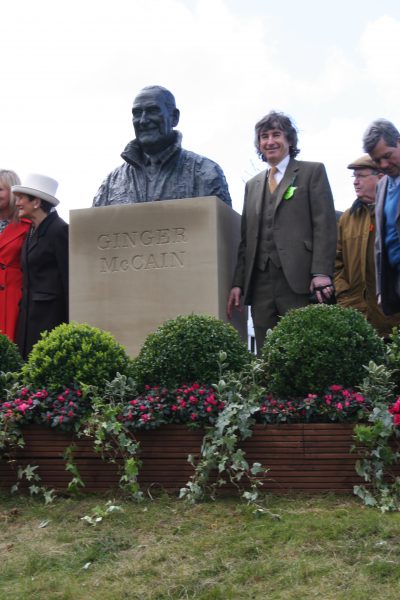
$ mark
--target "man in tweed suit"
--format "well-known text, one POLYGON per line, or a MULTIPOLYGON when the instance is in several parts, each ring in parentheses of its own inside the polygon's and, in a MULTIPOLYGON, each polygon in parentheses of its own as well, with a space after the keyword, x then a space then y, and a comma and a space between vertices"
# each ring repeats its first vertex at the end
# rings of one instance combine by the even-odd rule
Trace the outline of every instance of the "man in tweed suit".
POLYGON ((309 304, 309 293, 314 293, 318 302, 325 302, 333 293, 332 280, 336 248, 336 219, 332 194, 324 165, 316 162, 297 161, 297 131, 288 116, 272 111, 255 125, 255 144, 259 155, 268 165, 268 169, 247 182, 241 225, 241 238, 232 286, 227 305, 227 314, 231 319, 233 308, 239 308, 241 299, 251 307, 258 353, 260 352, 264 343, 267 330, 275 326, 278 321, 289 309, 303 307, 309 304))

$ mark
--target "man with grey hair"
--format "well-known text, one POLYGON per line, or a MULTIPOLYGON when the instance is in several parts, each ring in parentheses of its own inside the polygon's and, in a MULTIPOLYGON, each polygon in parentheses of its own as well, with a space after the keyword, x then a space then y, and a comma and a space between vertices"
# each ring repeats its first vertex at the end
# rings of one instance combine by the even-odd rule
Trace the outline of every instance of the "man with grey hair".
POLYGON ((385 175, 378 184, 376 196, 376 225, 375 248, 376 279, 378 300, 381 304, 384 313, 390 315, 400 311, 400 172, 400 134, 396 127, 389 121, 385 119, 378 119, 370 124, 363 137, 364 150, 371 156, 377 166, 385 175))
POLYGON ((100 187, 93 201, 93 206, 100 206, 208 196, 217 196, 231 207, 231 200, 225 177, 219 165, 207 158, 181 148, 181 133, 172 129, 178 125, 180 113, 176 106, 175 99, 170 91, 160 86, 149 86, 142 89, 133 101, 132 116, 136 139, 129 142, 121 156, 125 162, 109 174, 100 187))

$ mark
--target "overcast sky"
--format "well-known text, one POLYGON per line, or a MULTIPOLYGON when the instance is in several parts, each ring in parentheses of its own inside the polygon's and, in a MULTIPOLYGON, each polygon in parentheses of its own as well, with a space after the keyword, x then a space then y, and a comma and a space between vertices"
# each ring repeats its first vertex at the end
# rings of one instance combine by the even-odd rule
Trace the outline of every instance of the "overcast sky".
POLYGON ((31 171, 49 175, 59 180, 60 215, 67 219, 69 209, 90 207, 94 195, 105 175, 121 163, 120 153, 133 135, 131 112, 132 99, 144 85, 161 84, 173 92, 182 115, 178 128, 183 134, 183 146, 219 162, 227 178, 236 211, 242 211, 244 182, 264 167, 255 154, 253 139, 254 123, 271 109, 282 110, 294 118, 299 130, 300 159, 325 162, 338 210, 348 207, 354 198, 350 173, 345 166, 362 153, 361 136, 371 120, 384 116, 400 127, 400 4, 398 0, 334 0, 287 0, 281 3, 262 0, 3 0, 1 12, 2 24, 0 39, 1 79, 0 107, 1 123, 0 168, 14 168, 22 178, 31 171))

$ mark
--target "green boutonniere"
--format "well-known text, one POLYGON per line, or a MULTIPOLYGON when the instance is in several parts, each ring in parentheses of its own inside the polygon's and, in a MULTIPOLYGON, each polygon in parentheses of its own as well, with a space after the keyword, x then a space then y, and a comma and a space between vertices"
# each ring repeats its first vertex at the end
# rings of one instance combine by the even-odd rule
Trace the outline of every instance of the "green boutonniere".
POLYGON ((288 200, 292 198, 297 188, 298 187, 293 186, 289 186, 286 191, 283 197, 284 200, 288 200))

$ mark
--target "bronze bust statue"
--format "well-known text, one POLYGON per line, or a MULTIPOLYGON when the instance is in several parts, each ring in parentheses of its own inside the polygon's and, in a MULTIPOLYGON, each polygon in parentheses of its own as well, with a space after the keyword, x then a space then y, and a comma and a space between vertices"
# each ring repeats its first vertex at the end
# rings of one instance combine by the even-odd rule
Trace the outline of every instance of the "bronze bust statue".
POLYGON ((231 207, 231 200, 226 180, 222 170, 218 164, 207 158, 181 148, 181 133, 173 129, 178 125, 180 113, 176 106, 175 99, 170 91, 160 86, 150 86, 142 89, 134 100, 132 110, 133 125, 136 139, 130 141, 121 155, 125 162, 109 174, 100 187, 93 201, 93 206, 99 206, 207 196, 217 196, 231 207))

